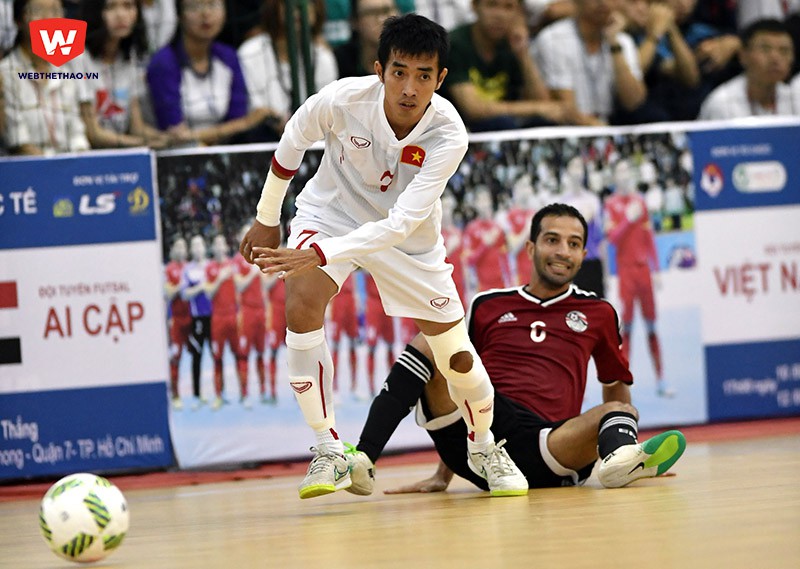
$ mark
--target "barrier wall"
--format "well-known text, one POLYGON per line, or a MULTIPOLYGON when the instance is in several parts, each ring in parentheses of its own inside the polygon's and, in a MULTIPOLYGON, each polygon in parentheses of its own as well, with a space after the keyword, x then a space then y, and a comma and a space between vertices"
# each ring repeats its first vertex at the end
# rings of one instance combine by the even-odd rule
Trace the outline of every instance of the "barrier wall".
POLYGON ((165 398, 166 358, 163 306, 159 285, 160 253, 151 154, 142 151, 119 154, 102 154, 63 158, 6 160, 0 164, 0 351, 0 478, 54 475, 76 471, 115 471, 169 466, 173 461, 165 398))
MULTIPOLYGON (((0 161, 0 478, 9 479, 86 470, 107 471, 177 465, 187 467, 301 457, 313 440, 286 383, 285 350, 279 338, 268 337, 265 360, 275 359, 276 399, 271 401, 268 376, 263 401, 255 354, 249 352, 244 378, 231 346, 222 348, 221 399, 216 406, 215 367, 210 344, 203 347, 199 380, 202 403, 193 399, 191 358, 185 348, 176 360, 181 409, 169 405, 167 312, 164 300, 164 269, 174 237, 225 235, 233 259, 240 228, 249 223, 274 146, 262 145, 163 152, 154 157, 159 198, 153 189, 150 153, 138 152, 0 161)), ((475 187, 487 185, 498 199, 493 216, 511 244, 513 211, 533 209, 551 201, 573 200, 599 228, 597 263, 603 266, 606 297, 621 311, 622 305, 615 247, 601 236, 606 212, 585 205, 613 191, 609 164, 626 157, 643 180, 681 197, 684 209, 668 215, 665 207, 650 212, 660 269, 655 281, 656 320, 648 327, 637 306, 631 328, 631 366, 635 379, 633 397, 644 426, 681 425, 729 419, 800 414, 800 280, 800 174, 797 163, 800 126, 794 122, 762 126, 672 124, 623 129, 548 129, 475 135, 461 168, 448 185, 456 200, 455 220, 460 228, 476 214, 475 187), (583 157, 583 193, 561 194, 564 166, 574 156, 583 157), (672 397, 659 396, 650 331, 658 337, 662 377, 669 385, 672 397)), ((365 276, 353 277, 361 327, 351 339, 345 333, 339 341, 337 427, 344 439, 355 443, 369 407, 367 363, 370 351, 364 324, 365 276)), ((388 369, 388 356, 401 350, 409 329, 396 321, 394 342, 378 341, 374 360, 377 389, 388 369)), ((427 447, 429 438, 407 418, 388 448, 427 447)), ((283 209, 285 219, 293 214, 293 197, 315 170, 321 153, 310 150, 283 209)), ((468 269, 464 284, 468 296, 482 288, 480 268, 468 269)), ((584 407, 600 403, 600 389, 591 372, 584 407)), ((511 254, 506 285, 518 284, 516 259, 511 254)), ((268 330, 275 315, 266 312, 268 330)))

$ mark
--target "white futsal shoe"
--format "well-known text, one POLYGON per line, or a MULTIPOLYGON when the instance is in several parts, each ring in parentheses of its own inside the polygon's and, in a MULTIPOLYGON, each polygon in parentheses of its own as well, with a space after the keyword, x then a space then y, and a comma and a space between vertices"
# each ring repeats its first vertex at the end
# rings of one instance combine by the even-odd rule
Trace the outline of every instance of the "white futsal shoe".
POLYGON ((678 460, 685 450, 686 442, 684 435, 675 429, 660 434, 642 443, 636 444, 624 445, 615 450, 603 459, 598 469, 598 479, 606 488, 615 488, 622 487, 638 479, 657 476, 663 474, 678 460))
POLYGON ((348 443, 344 443, 345 449, 345 455, 350 471, 351 484, 346 490, 353 494, 365 496, 373 494, 375 480, 375 469, 373 464, 369 457, 363 451, 359 451, 354 445, 348 443))
POLYGON ((487 480, 491 496, 499 497, 512 496, 523 496, 528 494, 528 483, 526 478, 512 460, 503 446, 506 442, 505 439, 497 443, 491 443, 486 452, 468 452, 468 466, 476 474, 487 480))
POLYGON ((346 458, 341 454, 328 450, 325 445, 321 444, 310 449, 315 455, 310 464, 306 475, 299 488, 299 495, 301 499, 305 499, 332 493, 338 490, 345 489, 351 485, 350 470, 346 458))

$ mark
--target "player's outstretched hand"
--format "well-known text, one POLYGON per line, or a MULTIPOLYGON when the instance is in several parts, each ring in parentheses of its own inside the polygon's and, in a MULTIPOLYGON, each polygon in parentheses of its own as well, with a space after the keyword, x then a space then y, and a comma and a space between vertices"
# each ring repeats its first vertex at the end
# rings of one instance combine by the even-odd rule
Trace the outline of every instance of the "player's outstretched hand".
POLYGON ((429 478, 407 485, 392 489, 388 489, 383 492, 386 494, 423 493, 441 492, 446 490, 448 486, 448 482, 444 480, 439 476, 435 474, 429 478))
POLYGON ((320 265, 321 260, 314 249, 306 249, 302 250, 281 248, 253 247, 252 252, 255 264, 260 267, 264 274, 276 274, 283 279, 297 275, 320 265))
POLYGON ((281 235, 279 226, 272 227, 264 225, 257 221, 254 221, 252 226, 247 232, 241 242, 239 250, 245 260, 251 264, 255 262, 255 255, 253 253, 253 247, 261 247, 276 248, 280 245, 281 235))

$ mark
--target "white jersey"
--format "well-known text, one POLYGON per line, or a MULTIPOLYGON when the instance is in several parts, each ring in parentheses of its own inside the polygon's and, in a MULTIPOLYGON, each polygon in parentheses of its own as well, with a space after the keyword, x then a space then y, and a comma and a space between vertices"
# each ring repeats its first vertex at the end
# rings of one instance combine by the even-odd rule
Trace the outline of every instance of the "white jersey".
POLYGON ((747 79, 745 74, 741 74, 715 88, 706 98, 703 102, 698 116, 698 120, 722 120, 754 116, 773 115, 800 115, 800 109, 794 108, 791 87, 784 83, 778 83, 775 88, 775 110, 766 109, 750 100, 747 93, 747 79))
POLYGON ((317 216, 328 226, 341 227, 341 235, 322 239, 316 244, 329 263, 351 259, 391 247, 408 254, 420 254, 444 247, 441 235, 441 196, 450 177, 454 174, 467 150, 468 136, 462 120, 450 102, 435 94, 419 123, 403 140, 397 140, 384 112, 384 88, 377 75, 342 79, 327 86, 307 100, 295 113, 287 124, 273 160, 273 166, 286 173, 298 170, 305 151, 317 141, 325 139, 325 150, 319 169, 296 199, 298 214, 305 218, 317 216))

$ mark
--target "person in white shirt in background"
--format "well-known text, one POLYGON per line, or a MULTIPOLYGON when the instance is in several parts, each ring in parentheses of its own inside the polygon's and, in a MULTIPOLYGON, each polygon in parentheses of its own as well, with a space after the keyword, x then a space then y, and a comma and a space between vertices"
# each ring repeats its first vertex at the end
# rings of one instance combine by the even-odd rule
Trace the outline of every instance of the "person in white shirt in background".
MULTIPOLYGON (((250 108, 267 108, 271 114, 269 125, 276 135, 270 140, 277 140, 293 110, 293 92, 289 45, 285 22, 285 8, 283 0, 264 0, 260 33, 244 41, 237 51, 248 90, 250 108)), ((311 56, 314 72, 314 86, 315 92, 338 78, 338 68, 333 52, 323 40, 322 31, 324 20, 324 0, 314 0, 308 4, 309 27, 312 38, 311 56)), ((306 92, 306 78, 301 49, 296 54, 299 69, 299 101, 304 101, 310 93, 306 92)), ((300 31, 298 21, 297 36, 299 43, 300 31)))
POLYGON ((739 57, 745 72, 715 88, 703 102, 698 119, 703 120, 721 120, 754 116, 771 115, 800 115, 800 109, 793 104, 791 89, 785 82, 788 78, 792 68, 794 53, 794 48, 791 36, 784 23, 778 20, 767 19, 755 21, 741 33, 742 47, 739 57))
POLYGON ((81 115, 86 126, 87 135, 93 148, 149 146, 155 148, 163 148, 171 142, 167 134, 145 123, 140 102, 147 94, 144 76, 144 63, 147 56, 147 42, 144 23, 140 12, 141 2, 137 0, 82 0, 78 16, 88 24, 85 51, 76 61, 76 65, 97 73, 97 78, 82 82, 83 92, 81 106, 81 115))
POLYGON ((643 81, 636 48, 632 38, 622 31, 626 22, 618 10, 619 0, 575 0, 576 11, 574 17, 562 19, 544 28, 531 44, 532 53, 554 98, 575 105, 579 111, 574 124, 593 126, 608 124, 616 111, 632 114, 645 102, 647 91, 643 81))
POLYGON ((21 73, 49 73, 53 72, 70 73, 79 71, 70 60, 58 68, 33 53, 31 44, 30 23, 38 20, 65 17, 61 0, 15 0, 14 5, 14 18, 18 30, 15 47, 0 63, 0 127, 4 145, 11 154, 34 155, 51 155, 59 153, 85 151, 90 147, 80 113, 80 82, 75 79, 53 78, 19 78, 21 73))
POLYGON ((332 386, 333 366, 323 327, 325 308, 352 271, 361 266, 373 275, 387 315, 413 318, 431 347, 469 429, 469 462, 475 473, 486 479, 492 496, 527 495, 528 483, 500 443, 496 444, 490 429, 493 418, 493 389, 485 369, 468 336, 464 309, 453 281, 441 232, 441 194, 467 152, 467 130, 451 103, 434 93, 445 79, 448 42, 444 28, 417 14, 388 18, 382 30, 374 76, 340 79, 307 100, 290 119, 273 158, 257 209, 256 220, 239 247, 244 257, 271 274, 277 273, 285 278, 289 380, 307 424, 316 432, 315 455, 299 488, 300 498, 309 498, 349 488, 358 494, 360 481, 351 479, 349 461, 370 460, 358 450, 345 456, 344 445, 335 429, 332 386), (325 150, 319 169, 296 199, 297 210, 287 248, 280 250, 280 209, 291 178, 300 167, 305 150, 324 138, 325 150))

